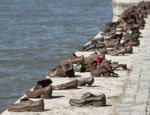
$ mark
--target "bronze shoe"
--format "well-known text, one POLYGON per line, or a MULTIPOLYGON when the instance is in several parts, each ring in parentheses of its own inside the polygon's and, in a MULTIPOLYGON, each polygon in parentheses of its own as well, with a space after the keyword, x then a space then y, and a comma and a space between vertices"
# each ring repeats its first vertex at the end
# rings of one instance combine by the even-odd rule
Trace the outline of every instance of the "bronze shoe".
POLYGON ((111 39, 113 40, 105 41, 105 44, 106 48, 112 48, 118 45, 119 45, 120 41, 117 39, 111 39))
POLYGON ((92 51, 96 49, 96 44, 99 42, 97 40, 93 40, 91 41, 85 45, 84 46, 80 46, 76 49, 79 51, 92 51))
POLYGON ((61 62, 64 63, 69 63, 76 64, 82 62, 84 62, 84 56, 78 56, 80 57, 75 56, 77 57, 74 56, 74 58, 71 57, 67 58, 61 62))
POLYGON ((129 40, 131 41, 126 42, 125 44, 129 46, 139 46, 140 42, 139 40, 135 41, 129 40))
POLYGON ((76 89, 78 85, 78 80, 73 80, 73 81, 66 83, 54 86, 52 86, 53 90, 59 90, 72 89, 76 89))
POLYGON ((34 101, 27 99, 25 100, 19 102, 19 103, 8 105, 7 108, 8 111, 19 112, 31 111, 32 112, 40 112, 44 111, 44 104, 43 99, 38 101, 34 101))
POLYGON ((43 88, 31 91, 27 91, 26 94, 29 98, 37 98, 41 97, 46 98, 46 99, 51 98, 52 93, 52 89, 51 85, 49 85, 43 88))
POLYGON ((53 81, 49 78, 44 78, 46 79, 43 79, 39 81, 38 80, 36 84, 33 88, 33 90, 35 90, 43 88, 51 84, 52 82, 53 81))
POLYGON ((64 62, 61 64, 62 69, 65 73, 67 77, 74 77, 75 75, 75 73, 73 68, 73 64, 72 63, 64 62))
POLYGON ((95 107, 106 106, 106 98, 105 94, 97 95, 92 94, 88 92, 89 93, 82 94, 84 95, 80 98, 82 99, 71 99, 69 100, 69 104, 72 106, 80 106, 78 107, 87 106, 94 106, 95 107))
POLYGON ((110 64, 112 68, 112 70, 116 70, 120 67, 118 63, 119 62, 111 62, 111 64, 110 64))
POLYGON ((98 69, 100 68, 93 70, 91 72, 91 76, 94 77, 110 77, 110 72, 108 72, 108 70, 104 68, 102 68, 98 69))
POLYGON ((104 41, 104 38, 102 37, 98 38, 93 38, 91 39, 91 43, 99 43, 104 41))
POLYGON ((96 57, 100 56, 95 52, 93 53, 87 57, 84 57, 84 62, 86 63, 93 62, 96 58, 96 57))
POLYGON ((84 93, 81 97, 81 99, 83 99, 91 97, 95 97, 95 95, 89 92, 84 93))
POLYGON ((126 53, 126 49, 123 47, 118 49, 112 50, 107 51, 107 54, 114 56, 116 56, 120 54, 124 55, 126 53))
POLYGON ((127 54, 132 54, 133 53, 133 49, 132 46, 127 46, 125 47, 126 53, 127 54))
POLYGON ((126 64, 119 64, 119 68, 120 67, 124 70, 129 70, 129 69, 126 64))
POLYGON ((97 49, 97 52, 99 52, 99 54, 103 55, 107 54, 107 50, 105 46, 104 48, 101 48, 97 49))
POLYGON ((52 94, 52 91, 51 80, 47 79, 43 79, 45 80, 38 81, 36 85, 35 86, 32 91, 27 91, 26 94, 29 98, 36 98, 40 97, 47 98, 51 98, 52 94))
POLYGON ((53 69, 49 71, 48 75, 51 77, 66 77, 66 73, 65 73, 60 65, 58 66, 53 69))
POLYGON ((96 49, 103 48, 105 47, 105 44, 103 43, 96 43, 96 49))
POLYGON ((112 70, 113 69, 108 66, 102 65, 100 66, 96 69, 91 71, 91 76, 94 77, 112 77, 110 76, 114 77, 118 77, 118 74, 114 73, 114 71, 112 70))
POLYGON ((116 70, 121 67, 123 70, 128 70, 127 65, 125 64, 120 64, 117 62, 112 62, 111 65, 112 69, 115 70, 116 70))
POLYGON ((94 61, 91 63, 85 64, 85 71, 88 72, 89 72, 96 69, 97 68, 97 64, 96 61, 94 61))
POLYGON ((94 77, 89 77, 87 78, 86 78, 82 80, 78 80, 78 86, 87 86, 85 85, 90 86, 94 83, 94 77))

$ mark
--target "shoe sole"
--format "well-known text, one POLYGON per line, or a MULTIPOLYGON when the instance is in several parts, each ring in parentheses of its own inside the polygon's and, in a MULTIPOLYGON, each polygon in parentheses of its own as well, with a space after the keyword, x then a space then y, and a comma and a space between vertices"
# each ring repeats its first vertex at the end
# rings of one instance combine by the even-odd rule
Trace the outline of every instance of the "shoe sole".
POLYGON ((77 103, 69 102, 70 105, 73 106, 81 107, 86 106, 90 106, 99 107, 106 106, 106 102, 105 101, 103 102, 94 102, 83 104, 78 103, 77 105, 77 103))
POLYGON ((42 107, 27 107, 23 108, 18 108, 20 109, 14 108, 16 109, 12 108, 8 108, 8 111, 19 112, 23 112, 27 111, 30 112, 28 111, 35 112, 40 112, 44 111, 44 108, 42 107))

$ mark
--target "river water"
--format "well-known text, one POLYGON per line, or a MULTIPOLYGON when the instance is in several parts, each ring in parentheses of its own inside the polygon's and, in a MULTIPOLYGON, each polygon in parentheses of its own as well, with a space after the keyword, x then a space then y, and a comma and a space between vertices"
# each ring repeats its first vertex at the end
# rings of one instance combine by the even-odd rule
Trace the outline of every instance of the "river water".
POLYGON ((26 90, 31 88, 36 81, 42 78, 47 75, 49 69, 58 64, 60 61, 62 59, 73 52, 74 52, 76 47, 85 43, 91 38, 98 33, 103 26, 112 19, 112 0, 0 0, 0 112, 2 112, 8 104, 13 103, 26 92, 26 90))

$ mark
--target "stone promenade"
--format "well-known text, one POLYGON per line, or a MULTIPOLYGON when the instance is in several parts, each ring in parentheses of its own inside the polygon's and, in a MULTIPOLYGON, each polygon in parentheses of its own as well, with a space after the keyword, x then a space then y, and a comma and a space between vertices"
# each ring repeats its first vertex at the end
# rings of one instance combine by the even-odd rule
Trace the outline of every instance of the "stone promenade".
POLYGON ((140 46, 137 53, 132 60, 133 60, 132 65, 132 70, 126 86, 125 88, 125 92, 123 94, 121 102, 118 105, 116 109, 116 114, 121 115, 150 115, 150 16, 146 21, 147 23, 144 30, 141 31, 142 33, 140 40, 141 41, 140 46))

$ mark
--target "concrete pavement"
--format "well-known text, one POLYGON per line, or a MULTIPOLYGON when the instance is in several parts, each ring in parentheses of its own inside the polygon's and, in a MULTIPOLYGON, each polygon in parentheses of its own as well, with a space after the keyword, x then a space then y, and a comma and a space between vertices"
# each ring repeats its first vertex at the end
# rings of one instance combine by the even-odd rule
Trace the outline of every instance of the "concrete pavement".
POLYGON ((132 71, 130 74, 129 81, 126 88, 126 91, 123 98, 116 111, 120 115, 149 115, 150 113, 150 16, 146 21, 147 23, 144 30, 141 32, 143 33, 141 39, 140 39, 141 41, 138 53, 137 54, 133 60, 132 71))

